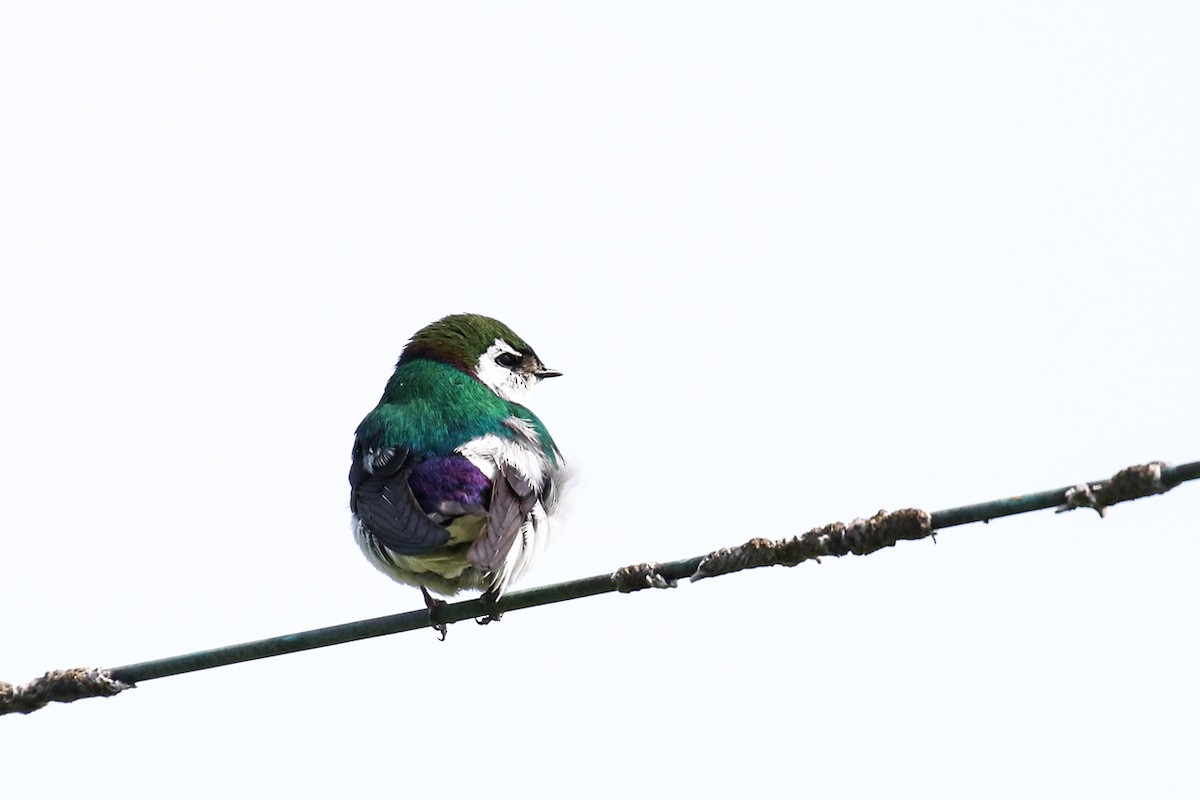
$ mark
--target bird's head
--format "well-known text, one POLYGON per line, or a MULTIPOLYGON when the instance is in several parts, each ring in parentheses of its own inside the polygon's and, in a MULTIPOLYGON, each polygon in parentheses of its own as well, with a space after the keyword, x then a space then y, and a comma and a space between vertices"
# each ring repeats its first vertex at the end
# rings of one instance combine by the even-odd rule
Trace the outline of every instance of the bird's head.
POLYGON ((425 359, 447 363, 475 377, 504 399, 523 404, 532 388, 543 378, 561 376, 561 372, 546 367, 531 347, 505 324, 493 318, 475 314, 456 314, 441 319, 424 327, 413 336, 401 355, 398 366, 417 359, 425 359))

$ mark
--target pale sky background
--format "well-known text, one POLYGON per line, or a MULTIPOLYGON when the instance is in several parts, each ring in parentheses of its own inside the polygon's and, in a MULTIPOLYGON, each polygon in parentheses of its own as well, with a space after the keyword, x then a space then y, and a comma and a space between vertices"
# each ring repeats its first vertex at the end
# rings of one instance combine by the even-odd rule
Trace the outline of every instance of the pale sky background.
MULTIPOLYGON (((0 538, 0 680, 24 682, 51 668, 118 665, 418 608, 419 594, 376 573, 349 536, 346 474, 353 429, 375 402, 408 335, 447 312, 473 311, 501 317, 567 376, 539 387, 532 403, 581 475, 558 539, 523 587, 580 577, 912 505, 933 510, 1104 477, 1133 462, 1199 460, 1200 6, 1178 2, 776 3, 4 3, 0 7, 0 538)), ((608 797, 612 796, 1178 798, 1200 795, 1199 485, 1189 485, 1097 515, 1041 513, 957 529, 871 556, 745 573, 664 592, 603 597, 511 614, 496 626, 454 625, 445 644, 428 630, 145 683, 132 693, 0 719, 5 797, 608 797)))

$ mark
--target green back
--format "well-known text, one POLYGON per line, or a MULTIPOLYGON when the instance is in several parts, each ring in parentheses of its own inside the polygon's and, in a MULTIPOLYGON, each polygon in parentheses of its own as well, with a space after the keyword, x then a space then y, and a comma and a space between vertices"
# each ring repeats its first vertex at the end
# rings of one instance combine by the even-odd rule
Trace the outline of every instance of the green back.
POLYGON ((525 407, 500 398, 476 378, 449 364, 423 359, 401 361, 393 374, 378 405, 361 422, 356 433, 367 447, 401 447, 416 454, 433 455, 449 453, 465 442, 489 433, 513 440, 517 434, 502 422, 513 415, 529 421, 539 433, 543 451, 552 462, 558 462, 555 445, 543 423, 525 407))

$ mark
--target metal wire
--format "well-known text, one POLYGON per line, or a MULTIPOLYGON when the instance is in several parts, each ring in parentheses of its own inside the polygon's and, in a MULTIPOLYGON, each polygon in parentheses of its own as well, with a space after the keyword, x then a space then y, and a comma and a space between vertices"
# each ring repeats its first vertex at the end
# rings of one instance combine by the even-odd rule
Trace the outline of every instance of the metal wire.
MULTIPOLYGON (((431 626, 430 611, 423 609, 183 655, 118 667, 107 671, 114 679, 130 684, 162 677, 402 632, 431 626)), ((495 612, 503 613, 618 591, 622 587, 615 572, 506 594, 494 604, 475 599, 448 604, 438 609, 437 622, 450 623, 482 617, 495 612)), ((1060 506, 1077 485, 933 512, 930 516, 934 530, 1060 506)), ((708 555, 655 565, 659 576, 669 582, 691 578, 708 555)), ((1162 483, 1168 489, 1182 482, 1200 478, 1200 461, 1162 469, 1162 483)))
POLYGON ((0 714, 27 713, 52 701, 67 702, 93 696, 111 696, 142 681, 424 628, 618 591, 627 592, 648 588, 670 588, 683 579, 697 580, 739 569, 776 564, 793 565, 805 559, 828 555, 863 554, 895 544, 897 540, 919 538, 945 528, 1049 508, 1062 511, 1088 506, 1103 514, 1105 506, 1167 491, 1183 482, 1200 479, 1200 461, 1170 467, 1158 462, 1126 468, 1109 479, 933 512, 909 509, 846 524, 835 523, 777 543, 759 538, 739 546, 673 562, 636 565, 611 573, 515 592, 494 601, 475 599, 440 606, 433 612, 423 609, 102 670, 57 670, 21 687, 0 682, 0 714), (750 552, 751 557, 729 568, 701 570, 701 564, 750 552), (889 527, 897 520, 904 523, 899 530, 889 527))

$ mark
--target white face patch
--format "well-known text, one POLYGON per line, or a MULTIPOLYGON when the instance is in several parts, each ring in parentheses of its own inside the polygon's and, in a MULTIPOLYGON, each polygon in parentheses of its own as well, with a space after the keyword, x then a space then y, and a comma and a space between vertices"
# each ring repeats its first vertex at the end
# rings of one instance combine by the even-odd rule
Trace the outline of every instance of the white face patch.
POLYGON ((496 359, 505 353, 520 357, 520 353, 501 339, 497 338, 494 344, 489 347, 480 358, 476 368, 476 374, 480 381, 501 397, 512 402, 525 404, 533 387, 539 380, 537 376, 527 372, 519 372, 498 363, 496 359))

